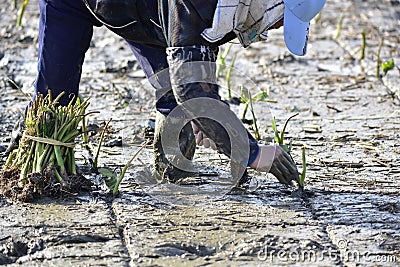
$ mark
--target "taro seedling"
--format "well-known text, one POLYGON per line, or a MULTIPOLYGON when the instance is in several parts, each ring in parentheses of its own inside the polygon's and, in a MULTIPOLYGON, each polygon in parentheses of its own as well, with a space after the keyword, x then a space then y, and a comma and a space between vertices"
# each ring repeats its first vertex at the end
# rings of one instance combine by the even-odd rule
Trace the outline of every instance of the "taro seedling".
POLYGON ((234 67, 235 62, 237 57, 237 54, 235 54, 229 67, 225 78, 227 83, 227 90, 228 90, 227 94, 227 98, 230 99, 232 98, 231 89, 231 74, 234 67))
POLYGON ((112 119, 109 119, 106 123, 102 131, 99 142, 98 146, 97 146, 92 168, 97 172, 104 178, 104 182, 109 191, 115 196, 118 192, 118 188, 124 177, 127 170, 131 165, 132 162, 140 153, 150 142, 151 140, 149 139, 139 148, 126 164, 121 171, 119 175, 117 175, 116 171, 111 169, 107 167, 98 167, 98 160, 100 152, 101 147, 103 143, 105 133, 112 119))
POLYGON ((255 131, 255 136, 256 140, 260 140, 260 136, 258 127, 257 122, 257 121, 254 111, 253 104, 253 100, 250 92, 248 92, 249 96, 249 100, 248 102, 250 105, 250 110, 252 115, 254 131, 255 131))
POLYGON ((222 74, 226 66, 226 62, 225 61, 230 51, 233 44, 231 43, 229 43, 223 52, 220 51, 217 56, 216 65, 217 63, 216 70, 216 78, 218 79, 222 74))
POLYGON ((361 33, 362 37, 362 44, 361 49, 360 60, 364 60, 365 58, 365 52, 367 44, 366 41, 366 32, 364 28, 361 33))
POLYGON ((149 138, 135 153, 126 164, 121 171, 119 175, 114 171, 106 167, 98 168, 98 172, 104 177, 105 177, 105 183, 107 187, 114 196, 118 193, 118 188, 124 177, 128 168, 130 167, 132 162, 141 152, 151 141, 149 138))
POLYGON ((392 59, 386 62, 384 62, 381 64, 382 70, 384 74, 384 77, 390 70, 394 69, 395 66, 394 59, 392 59))
MULTIPOLYGON (((296 113, 287 119, 281 132, 277 129, 276 121, 275 117, 273 117, 272 122, 272 128, 274 132, 274 138, 277 144, 286 152, 290 155, 290 153, 292 148, 292 144, 291 140, 288 146, 285 142, 284 137, 285 131, 289 121, 294 117, 299 115, 299 113, 296 113)), ((303 146, 302 149, 302 172, 300 176, 300 183, 299 185, 301 189, 302 187, 303 189, 305 180, 306 174, 306 159, 305 146, 303 146)))
POLYGON ((300 186, 303 187, 304 187, 305 180, 306 174, 306 154, 305 149, 306 149, 304 145, 302 148, 302 172, 300 176, 300 186))
MULTIPOLYGON (((226 61, 226 59, 230 51, 233 44, 229 43, 223 52, 220 51, 218 54, 216 64, 217 64, 216 73, 216 78, 218 79, 222 74, 227 66, 226 61)), ((225 76, 225 80, 227 84, 227 99, 231 99, 232 98, 231 89, 231 76, 237 57, 237 53, 235 53, 231 62, 228 68, 225 76)))
POLYGON ((112 119, 109 119, 105 125, 100 138, 99 143, 97 147, 95 157, 93 163, 93 169, 99 173, 105 178, 104 181, 107 187, 114 196, 118 193, 118 189, 120 184, 124 177, 127 170, 131 165, 132 162, 140 153, 150 142, 152 140, 148 139, 147 141, 131 158, 126 164, 121 171, 119 175, 114 171, 107 167, 98 168, 98 160, 101 147, 104 139, 105 133, 108 127, 108 126, 112 119))
POLYGON ((105 133, 108 127, 108 126, 112 119, 109 119, 109 120, 105 125, 100 137, 99 143, 96 150, 95 156, 93 162, 93 166, 91 167, 95 170, 97 170, 98 166, 98 160, 101 147, 104 139, 105 133))
POLYGON ((62 92, 57 98, 53 99, 50 90, 46 97, 39 94, 27 109, 24 119, 25 129, 22 135, 18 149, 11 152, 5 165, 5 168, 20 170, 20 182, 27 183, 27 178, 30 174, 43 172, 46 169, 50 168, 60 183, 69 175, 76 175, 77 171, 74 154, 75 138, 82 133, 78 129, 79 124, 87 114, 86 109, 90 103, 87 100, 82 102, 79 98, 70 102, 68 106, 62 106, 58 105, 58 101, 63 94, 62 92))
MULTIPOLYGON (((241 92, 241 103, 245 105, 243 111, 242 115, 241 117, 244 121, 250 104, 250 98, 249 96, 250 92, 245 87, 241 86, 240 88, 241 92)), ((269 96, 268 91, 261 90, 261 91, 251 98, 254 103, 261 102, 277 103, 277 101, 272 99, 269 99, 269 96)))
POLYGON ((279 132, 277 128, 276 121, 275 117, 273 117, 272 122, 272 128, 274 132, 274 138, 276 142, 285 152, 290 153, 292 147, 292 143, 290 141, 289 145, 286 145, 284 141, 284 137, 285 131, 289 121, 293 118, 299 115, 299 113, 297 113, 291 116, 287 119, 281 132, 279 132))
MULTIPOLYGON (((389 71, 395 68, 395 64, 394 59, 390 59, 389 61, 383 62, 382 61, 381 56, 381 52, 384 42, 384 38, 381 38, 380 43, 379 41, 378 49, 376 55, 376 68, 375 66, 376 72, 376 77, 381 79, 384 75, 385 77, 389 71), (381 68, 383 72, 383 74, 381 74, 381 73, 381 68)), ((363 44, 362 42, 361 53, 361 59, 364 59, 365 56, 366 38, 365 34, 365 30, 363 30, 362 34, 363 44)))
POLYGON ((383 44, 383 38, 382 38, 379 43, 377 54, 376 65, 376 77, 379 78, 381 77, 380 72, 381 62, 382 64, 381 57, 381 51, 383 44))
MULTIPOLYGON (((17 24, 18 27, 21 26, 22 22, 22 18, 25 12, 26 7, 29 2, 29 0, 23 0, 22 4, 21 5, 21 6, 18 11, 17 24)), ((17 2, 17 0, 14 0, 14 8, 16 9, 18 5, 17 2)))
POLYGON ((344 17, 344 14, 341 14, 338 22, 336 31, 335 40, 338 40, 341 34, 344 17))
POLYGON ((269 99, 269 95, 266 91, 262 91, 258 93, 255 97, 252 97, 251 94, 248 89, 243 86, 240 87, 241 93, 241 103, 245 105, 244 106, 243 112, 241 117, 242 121, 246 121, 246 115, 249 108, 250 106, 250 111, 252 116, 252 120, 255 133, 255 138, 260 141, 260 136, 256 118, 253 106, 253 101, 254 103, 261 102, 277 102, 269 99))

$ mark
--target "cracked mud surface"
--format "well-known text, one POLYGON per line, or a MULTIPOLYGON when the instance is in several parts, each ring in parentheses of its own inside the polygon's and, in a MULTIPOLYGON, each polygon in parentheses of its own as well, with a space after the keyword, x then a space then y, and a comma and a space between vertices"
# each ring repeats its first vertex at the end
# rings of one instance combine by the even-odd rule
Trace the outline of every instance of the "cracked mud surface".
MULTIPOLYGON (((273 135, 270 125, 272 111, 281 129, 286 118, 297 112, 301 113, 289 123, 286 136, 293 141, 293 157, 301 170, 301 146, 306 145, 307 158, 306 199, 293 196, 288 188, 278 183, 274 177, 249 171, 252 187, 236 190, 223 197, 188 206, 173 206, 146 194, 136 183, 148 174, 148 167, 152 161, 152 149, 146 149, 133 163, 120 187, 121 195, 112 199, 98 186, 92 193, 64 199, 42 199, 32 204, 19 203, 0 198, 0 264, 33 266, 305 266, 396 266, 400 260, 400 106, 399 69, 394 69, 381 79, 376 78, 376 54, 382 37, 381 60, 386 61, 393 59, 399 67, 400 1, 331 1, 327 3, 320 20, 311 27, 310 44, 307 57, 300 58, 289 55, 284 46, 281 31, 271 32, 269 40, 245 50, 235 44, 227 62, 238 51, 234 86, 240 86, 242 75, 252 79, 262 89, 269 89, 271 98, 277 103, 255 103, 255 109, 262 139, 267 143, 273 135), (366 29, 367 45, 365 59, 360 60, 361 30, 366 29), (339 19, 343 14, 343 25, 339 37, 335 39, 339 19)), ((143 131, 153 114, 153 91, 145 82, 143 73, 123 40, 103 28, 96 28, 91 46, 87 54, 82 76, 81 94, 92 99, 90 109, 101 111, 91 117, 89 122, 94 129, 110 118, 112 129, 107 135, 106 145, 102 150, 99 164, 120 170, 145 139, 143 131)), ((27 90, 35 79, 38 10, 36 1, 30 1, 23 28, 14 28, 15 16, 9 1, 1 0, 0 5, 0 153, 4 150, 14 123, 27 102, 26 98, 7 81, 11 79, 27 90)), ((206 149, 198 149, 194 160, 200 165, 220 173, 225 173, 229 166, 227 159, 206 149)), ((85 174, 92 179, 98 178, 86 173, 89 157, 78 147, 77 160, 85 174)), ((93 132, 92 139, 95 145, 100 135, 93 132)), ((239 114, 242 107, 233 106, 239 114)))

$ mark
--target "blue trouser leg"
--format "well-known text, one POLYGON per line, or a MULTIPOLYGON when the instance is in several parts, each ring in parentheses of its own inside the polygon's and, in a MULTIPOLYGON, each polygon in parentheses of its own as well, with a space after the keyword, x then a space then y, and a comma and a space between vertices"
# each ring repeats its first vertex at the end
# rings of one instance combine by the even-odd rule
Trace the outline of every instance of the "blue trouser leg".
POLYGON ((84 60, 84 56, 89 46, 93 31, 93 25, 101 26, 92 16, 81 1, 45 0, 39 0, 40 12, 39 37, 38 70, 38 75, 35 84, 35 94, 39 93, 46 95, 49 88, 53 95, 58 95, 65 90, 65 94, 60 101, 60 105, 67 105, 72 95, 77 96, 81 74, 82 66, 84 60))
MULTIPOLYGON (((60 101, 60 105, 66 105, 69 101, 71 96, 78 94, 82 66, 85 54, 89 46, 93 31, 93 25, 98 26, 102 26, 89 12, 82 1, 69 1, 55 0, 51 1, 40 0, 39 50, 38 71, 38 75, 35 84, 35 94, 39 93, 46 95, 50 88, 54 96, 60 94, 63 90, 66 93, 60 101)), ((165 48, 135 43, 134 41, 127 40, 128 44, 146 75, 151 81, 154 80, 154 74, 168 67, 166 56, 165 48)), ((163 77, 161 83, 150 82, 157 90, 157 102, 156 107, 162 114, 167 114, 177 105, 172 93, 168 77, 163 77)), ((169 73, 166 70, 164 74, 169 73)))
POLYGON ((135 42, 127 40, 128 43, 133 53, 138 61, 146 76, 151 84, 156 90, 156 110, 163 114, 167 115, 178 105, 173 94, 170 82, 167 59, 166 51, 164 47, 158 47, 135 43, 135 42))

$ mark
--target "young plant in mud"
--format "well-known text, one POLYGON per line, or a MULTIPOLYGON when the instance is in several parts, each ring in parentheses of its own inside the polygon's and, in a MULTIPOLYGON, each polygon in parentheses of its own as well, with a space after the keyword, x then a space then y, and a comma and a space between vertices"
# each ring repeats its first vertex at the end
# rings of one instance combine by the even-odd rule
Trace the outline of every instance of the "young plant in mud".
POLYGON ((392 59, 388 61, 382 63, 381 66, 383 72, 383 76, 386 76, 389 71, 394 69, 395 67, 394 59, 392 59))
POLYGON ((361 33, 362 39, 361 52, 360 56, 360 60, 364 60, 365 58, 365 52, 367 44, 366 39, 366 32, 364 28, 361 33))
POLYGON ((284 141, 284 137, 285 131, 289 121, 293 118, 299 115, 299 113, 297 113, 291 116, 287 119, 281 132, 279 132, 277 128, 276 121, 275 117, 273 117, 272 122, 272 128, 274 132, 274 138, 276 142, 285 152, 290 153, 292 146, 291 140, 289 144, 290 145, 286 145, 284 141))
POLYGON ((382 38, 379 43, 377 54, 376 65, 376 76, 377 78, 381 78, 380 69, 382 61, 381 58, 381 51, 383 44, 384 41, 383 38, 382 38))
POLYGON ((235 61, 236 63, 237 54, 235 54, 229 67, 226 75, 225 79, 227 83, 227 98, 230 99, 232 98, 231 89, 231 74, 234 67, 235 61))
POLYGON ((108 126, 112 119, 109 119, 107 123, 105 125, 103 130, 102 131, 100 138, 99 143, 96 150, 95 156, 93 161, 93 165, 92 167, 96 172, 98 168, 98 160, 100 152, 101 147, 103 142, 106 130, 107 130, 108 126))
POLYGON ((108 167, 98 167, 98 161, 105 134, 112 119, 109 119, 106 123, 101 133, 100 139, 94 156, 94 160, 92 162, 92 168, 95 172, 100 174, 104 180, 106 186, 113 196, 117 195, 119 186, 123 179, 128 168, 130 167, 132 162, 140 153, 150 142, 151 140, 149 139, 146 141, 124 166, 119 175, 118 175, 116 171, 111 169, 108 167))
MULTIPOLYGON (((274 132, 274 138, 277 144, 286 152, 290 155, 290 154, 292 147, 292 142, 291 140, 289 144, 285 144, 284 136, 286 128, 290 120, 295 117, 299 115, 299 113, 296 113, 288 118, 285 122, 284 126, 281 132, 277 129, 276 121, 275 117, 273 117, 272 122, 272 128, 274 132)), ((306 175, 306 157, 305 148, 303 145, 302 150, 302 168, 303 168, 302 172, 300 176, 300 183, 299 185, 301 189, 303 189, 306 175)))
POLYGON ((341 34, 343 23, 344 18, 344 14, 341 14, 338 22, 336 31, 335 40, 338 40, 341 34))
POLYGON ((302 148, 302 172, 300 176, 300 186, 303 187, 304 187, 305 180, 306 174, 306 148, 304 145, 302 148))
MULTIPOLYGON (((26 6, 28 5, 29 1, 30 0, 23 0, 21 5, 18 11, 17 23, 16 24, 18 27, 22 25, 22 18, 25 12, 26 6)), ((17 9, 18 7, 17 0, 14 0, 14 9, 17 9)))
POLYGON ((76 175, 77 171, 74 154, 75 138, 82 133, 78 129, 79 124, 87 114, 85 109, 90 105, 88 101, 82 101, 78 98, 76 101, 72 100, 67 107, 58 105, 58 100, 63 96, 62 92, 57 98, 53 99, 50 90, 46 97, 39 94, 27 109, 24 119, 25 128, 22 135, 18 148, 11 152, 3 169, 15 169, 19 170, 19 183, 22 185, 30 183, 29 177, 36 173, 51 172, 61 185, 66 181, 70 175, 76 175))
POLYGON ((105 178, 104 181, 108 189, 109 189, 113 196, 117 195, 119 186, 123 179, 125 175, 127 170, 131 165, 132 162, 141 152, 151 141, 149 138, 135 153, 125 165, 118 176, 114 170, 113 172, 110 168, 104 167, 98 168, 98 172, 105 178))
POLYGON ((241 119, 245 123, 246 119, 247 112, 250 106, 250 110, 252 117, 252 121, 255 133, 255 136, 256 140, 260 140, 260 136, 256 118, 253 106, 253 101, 254 103, 261 102, 273 102, 275 103, 277 101, 269 99, 269 97, 268 92, 264 91, 259 92, 255 97, 252 97, 251 94, 248 89, 243 86, 240 87, 241 93, 241 98, 240 100, 243 105, 244 103, 244 107, 241 119))
POLYGON ((216 65, 217 63, 216 70, 216 78, 218 79, 222 74, 226 67, 226 63, 225 61, 230 51, 233 44, 231 43, 229 43, 225 49, 224 52, 220 51, 219 52, 217 56, 216 65))
MULTIPOLYGON (((216 70, 216 76, 217 80, 220 76, 221 77, 227 66, 226 59, 230 52, 233 44, 229 43, 223 52, 219 51, 216 62, 217 65, 216 70)), ((237 53, 235 53, 231 62, 226 72, 225 79, 227 87, 227 98, 228 100, 232 100, 231 86, 231 76, 237 57, 237 53)))

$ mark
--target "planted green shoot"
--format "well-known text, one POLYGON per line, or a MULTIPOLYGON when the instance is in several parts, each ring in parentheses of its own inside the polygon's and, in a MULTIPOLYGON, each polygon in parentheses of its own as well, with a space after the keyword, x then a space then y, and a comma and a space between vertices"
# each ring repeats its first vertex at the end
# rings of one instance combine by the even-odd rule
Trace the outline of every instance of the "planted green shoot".
POLYGON ((365 56, 366 44, 367 46, 366 41, 366 32, 364 28, 361 33, 362 37, 362 42, 361 49, 360 60, 364 60, 365 58, 365 56))
POLYGON ((98 146, 97 147, 95 155, 93 162, 93 169, 97 170, 98 166, 98 160, 101 147, 104 139, 105 133, 108 127, 108 126, 112 119, 110 118, 106 124, 105 125, 102 131, 98 146))
POLYGON ((151 141, 149 138, 136 152, 127 163, 122 170, 116 182, 112 191, 112 192, 114 196, 117 194, 119 186, 124 177, 126 172, 128 168, 131 164, 132 162, 141 152, 151 141))
POLYGON ((89 139, 87 131, 86 117, 82 119, 82 136, 83 142, 86 146, 89 142, 89 139))
POLYGON ((234 67, 235 62, 237 57, 237 54, 235 54, 230 65, 226 75, 227 88, 228 92, 227 94, 227 98, 230 99, 232 98, 231 91, 231 73, 234 67))
POLYGON ((379 43, 377 54, 376 65, 376 77, 378 78, 382 77, 380 75, 381 60, 381 51, 383 44, 383 38, 382 38, 379 43))
MULTIPOLYGON (((249 93, 248 89, 242 86, 240 86, 241 96, 241 103, 245 105, 242 114, 241 119, 244 120, 245 120, 250 102, 249 93)), ((262 102, 277 103, 277 101, 275 100, 269 99, 269 95, 267 91, 262 90, 252 98, 253 103, 262 102)))
MULTIPOLYGON (((26 7, 29 1, 30 0, 23 0, 22 4, 18 12, 17 22, 17 26, 20 27, 22 24, 22 18, 25 12, 26 7)), ((15 8, 17 5, 15 0, 14 5, 15 8)))
POLYGON ((336 33, 335 40, 338 40, 341 34, 343 21, 344 19, 344 14, 341 14, 340 18, 339 19, 339 23, 338 21, 336 33))
POLYGON ((12 86, 16 89, 26 97, 27 101, 30 101, 32 97, 30 97, 32 96, 23 91, 21 87, 13 80, 9 78, 7 78, 7 82, 11 84, 11 86, 12 86))
POLYGON ((249 96, 249 101, 248 101, 250 104, 250 109, 252 116, 254 130, 255 134, 255 138, 256 140, 260 140, 260 136, 256 118, 253 107, 253 101, 251 95, 251 94, 252 93, 248 92, 249 96))
POLYGON ((225 61, 230 51, 233 44, 231 43, 229 43, 223 52, 220 51, 217 56, 216 65, 217 63, 216 70, 216 78, 218 79, 222 74, 226 66, 226 62, 225 61))
POLYGON ((306 151, 305 153, 306 148, 304 145, 302 148, 302 172, 300 176, 300 186, 304 187, 305 180, 306 174, 306 151))
POLYGON ((290 141, 289 145, 286 145, 284 141, 284 134, 289 121, 296 116, 297 116, 300 114, 298 113, 295 114, 291 116, 287 119, 281 132, 277 129, 276 121, 275 117, 273 117, 272 122, 272 128, 274 132, 274 138, 277 144, 278 143, 280 145, 285 152, 290 153, 292 145, 290 141))
POLYGON ((135 153, 126 164, 121 171, 121 172, 118 177, 116 173, 117 172, 110 170, 111 169, 105 167, 99 168, 98 169, 99 173, 104 177, 105 177, 105 183, 107 187, 112 193, 115 196, 118 192, 118 188, 124 177, 128 168, 130 167, 132 162, 141 152, 151 141, 149 138, 135 153))
POLYGON ((384 74, 384 76, 388 74, 387 73, 391 70, 393 70, 395 66, 394 59, 392 59, 386 62, 384 62, 381 64, 382 70, 384 74))
POLYGON ((255 138, 260 141, 260 136, 256 118, 253 106, 253 101, 254 103, 261 102, 277 102, 269 99, 269 95, 266 91, 262 91, 258 93, 255 97, 252 97, 251 94, 248 89, 243 86, 240 87, 241 93, 241 103, 244 104, 244 107, 241 119, 244 121, 246 117, 249 106, 252 117, 252 121, 255 133, 255 138))
POLYGON ((249 105, 249 93, 247 89, 242 84, 240 87, 241 95, 241 99, 240 99, 242 104, 244 104, 244 107, 241 119, 243 120, 241 121, 245 120, 249 105))
POLYGON ((74 153, 75 139, 80 133, 78 129, 79 124, 86 115, 86 109, 89 105, 88 101, 81 102, 79 98, 75 101, 72 99, 68 106, 59 106, 58 101, 63 94, 62 92, 57 98, 53 99, 50 90, 47 96, 38 95, 28 108, 24 117, 25 128, 18 148, 11 153, 5 165, 5 168, 20 170, 20 181, 25 184, 29 175, 33 173, 40 173, 50 167, 57 178, 60 182, 69 175, 73 175, 77 174, 74 153))
MULTIPOLYGON (((87 125, 86 121, 87 121, 86 115, 82 120, 82 137, 84 145, 88 145, 89 141, 89 139, 87 129, 87 125)), ((84 98, 80 95, 78 96, 81 102, 85 101, 84 100, 84 98)))
MULTIPOLYGON (((289 121, 294 117, 299 115, 299 113, 296 113, 288 118, 285 122, 284 126, 281 132, 277 129, 276 121, 275 117, 273 117, 272 122, 272 128, 274 132, 274 138, 276 142, 283 150, 289 154, 290 154, 292 147, 292 142, 290 141, 288 145, 286 143, 285 145, 284 134, 289 121)), ((306 174, 306 157, 305 146, 303 146, 302 149, 302 172, 300 176, 300 183, 299 185, 301 190, 303 190, 306 174)))
POLYGON ((99 167, 97 170, 101 175, 104 179, 105 185, 106 185, 108 189, 112 191, 117 182, 117 173, 109 168, 107 167, 99 167))

